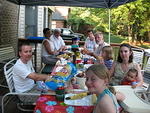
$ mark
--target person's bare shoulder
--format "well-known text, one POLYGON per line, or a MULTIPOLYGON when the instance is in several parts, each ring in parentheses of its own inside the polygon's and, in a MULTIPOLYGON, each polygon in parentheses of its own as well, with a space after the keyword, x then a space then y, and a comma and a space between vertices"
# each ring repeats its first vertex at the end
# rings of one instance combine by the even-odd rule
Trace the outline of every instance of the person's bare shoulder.
POLYGON ((107 95, 103 95, 105 96, 99 101, 98 105, 102 112, 103 113, 116 113, 115 107, 111 98, 111 97, 106 94, 107 95))

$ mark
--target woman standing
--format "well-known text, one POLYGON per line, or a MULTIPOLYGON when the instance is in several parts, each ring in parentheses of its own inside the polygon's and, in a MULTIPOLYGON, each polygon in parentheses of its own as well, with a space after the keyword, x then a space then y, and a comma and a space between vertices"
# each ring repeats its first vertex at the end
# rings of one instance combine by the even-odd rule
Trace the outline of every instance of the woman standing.
POLYGON ((120 47, 119 51, 118 56, 117 62, 114 62, 112 67, 111 70, 112 79, 111 81, 112 85, 119 85, 121 80, 123 79, 130 68, 134 68, 138 70, 138 76, 136 78, 138 82, 136 85, 137 86, 142 86, 143 82, 143 78, 141 73, 141 69, 139 65, 135 63, 133 63, 133 53, 130 45, 128 44, 121 44, 120 47))

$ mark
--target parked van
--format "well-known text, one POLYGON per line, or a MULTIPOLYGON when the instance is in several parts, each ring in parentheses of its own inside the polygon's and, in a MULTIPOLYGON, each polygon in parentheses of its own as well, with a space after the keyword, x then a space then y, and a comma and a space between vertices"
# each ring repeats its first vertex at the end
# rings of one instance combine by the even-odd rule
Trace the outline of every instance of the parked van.
MULTIPOLYGON (((80 41, 85 41, 85 37, 84 34, 78 33, 74 33, 71 29, 67 28, 58 28, 56 29, 60 29, 61 33, 61 37, 65 40, 72 40, 72 38, 76 37, 80 38, 80 41)), ((53 28, 52 31, 54 30, 53 28)))

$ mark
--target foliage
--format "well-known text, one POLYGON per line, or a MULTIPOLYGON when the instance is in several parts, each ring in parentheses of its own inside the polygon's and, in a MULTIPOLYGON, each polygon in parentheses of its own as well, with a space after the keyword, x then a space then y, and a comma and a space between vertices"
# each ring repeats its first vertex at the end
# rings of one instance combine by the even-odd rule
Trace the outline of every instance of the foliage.
MULTIPOLYGON (((150 41, 150 4, 149 0, 137 0, 137 1, 120 6, 116 8, 111 9, 111 34, 123 36, 131 38, 131 41, 134 42, 135 40, 142 41, 150 41)), ((77 31, 82 29, 85 31, 84 27, 82 26, 86 25, 93 26, 90 28, 95 28, 93 29, 97 31, 101 31, 106 33, 109 31, 108 26, 108 9, 96 8, 72 8, 71 11, 71 13, 69 17, 68 23, 72 28, 73 29, 77 31)), ((111 40, 111 42, 113 41, 115 40, 111 40)))
MULTIPOLYGON (((127 40, 127 38, 126 37, 122 37, 117 35, 111 35, 110 38, 110 42, 113 43, 121 43, 125 40, 127 40)), ((108 33, 106 33, 105 32, 104 37, 105 42, 108 42, 108 33)))
POLYGON ((88 24, 92 26, 94 26, 94 30, 98 30, 97 29, 101 30, 105 32, 108 32, 108 19, 107 10, 105 9, 89 8, 72 8, 72 10, 70 11, 72 11, 69 17, 68 23, 70 24, 68 25, 75 25, 77 29, 79 26, 79 24, 88 24))
MULTIPOLYGON (((140 40, 138 41, 145 40, 149 40, 144 38, 144 37, 148 37, 148 32, 150 32, 150 19, 149 21, 150 15, 150 2, 147 0, 138 0, 138 1, 128 4, 124 5, 112 10, 112 18, 114 18, 112 23, 116 25, 117 23, 117 29, 112 32, 114 32, 118 34, 131 36, 132 37, 132 41, 135 40, 140 40), (122 32, 122 31, 126 31, 127 32, 122 32)), ((114 26, 113 24, 112 26, 114 26)))

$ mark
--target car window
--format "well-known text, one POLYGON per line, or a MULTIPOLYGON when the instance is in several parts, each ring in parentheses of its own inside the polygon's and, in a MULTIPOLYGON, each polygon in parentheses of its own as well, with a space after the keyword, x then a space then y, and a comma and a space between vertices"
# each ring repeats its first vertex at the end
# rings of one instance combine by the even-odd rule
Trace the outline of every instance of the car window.
POLYGON ((67 35, 71 34, 71 31, 67 29, 64 29, 63 32, 63 34, 67 35))

